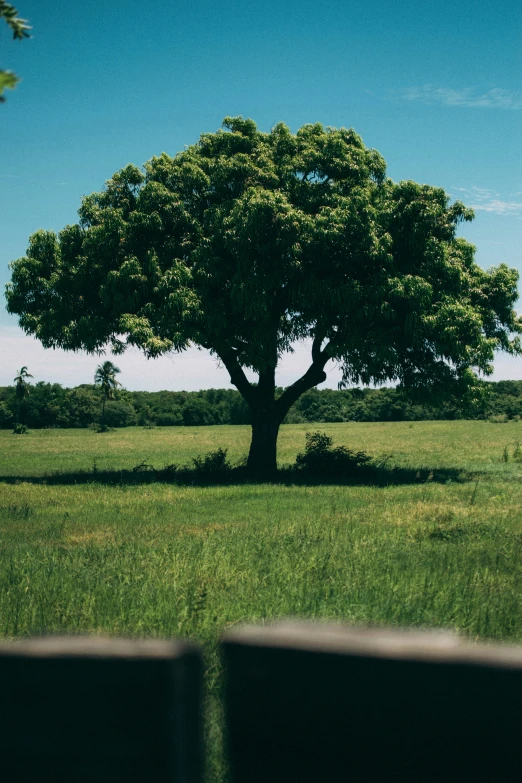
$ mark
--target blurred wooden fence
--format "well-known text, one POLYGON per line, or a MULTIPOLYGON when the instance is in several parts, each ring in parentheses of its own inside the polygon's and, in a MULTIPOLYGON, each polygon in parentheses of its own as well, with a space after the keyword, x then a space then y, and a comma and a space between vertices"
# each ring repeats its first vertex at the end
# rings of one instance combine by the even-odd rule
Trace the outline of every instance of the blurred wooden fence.
MULTIPOLYGON (((226 740, 231 783, 312 783, 411 781, 421 782, 480 781, 513 783, 522 779, 522 647, 475 645, 448 634, 396 632, 307 623, 285 622, 267 626, 245 627, 225 635, 221 644, 225 673, 226 740)), ((7 783, 139 783, 201 783, 204 765, 202 740, 201 657, 196 645, 162 641, 137 641, 80 637, 44 637, 0 645, 0 777, 7 783)))

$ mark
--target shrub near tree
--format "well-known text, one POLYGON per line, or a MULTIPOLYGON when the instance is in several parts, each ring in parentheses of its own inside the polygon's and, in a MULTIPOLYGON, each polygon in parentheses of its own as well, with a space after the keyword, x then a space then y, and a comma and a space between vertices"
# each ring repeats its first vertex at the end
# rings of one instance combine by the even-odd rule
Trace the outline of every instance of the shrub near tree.
POLYGON ((165 154, 150 159, 143 171, 130 165, 113 175, 102 192, 83 198, 78 222, 59 233, 39 231, 31 237, 27 256, 13 263, 7 298, 9 311, 18 314, 21 327, 48 347, 97 352, 109 344, 117 354, 132 344, 151 357, 195 344, 207 348, 224 365, 249 408, 253 435, 247 464, 254 473, 269 473, 276 468, 276 444, 280 423, 302 394, 325 380, 327 362, 335 359, 342 368, 344 384, 398 382, 410 392, 430 391, 434 400, 449 392, 472 396, 477 386, 476 371, 491 373, 495 349, 519 353, 521 324, 513 309, 517 296, 517 272, 503 264, 487 273, 474 262, 474 247, 456 235, 458 223, 472 219, 474 213, 459 202, 452 204, 442 189, 410 182, 395 183, 386 177, 384 159, 353 131, 305 124, 295 135, 281 122, 268 133, 260 132, 253 121, 236 117, 224 120, 225 131, 202 135, 199 142, 172 158, 165 154), (278 395, 274 376, 280 358, 298 340, 307 339, 311 344, 310 364, 302 376, 278 395), (246 369, 256 372, 257 384, 247 380, 246 369))

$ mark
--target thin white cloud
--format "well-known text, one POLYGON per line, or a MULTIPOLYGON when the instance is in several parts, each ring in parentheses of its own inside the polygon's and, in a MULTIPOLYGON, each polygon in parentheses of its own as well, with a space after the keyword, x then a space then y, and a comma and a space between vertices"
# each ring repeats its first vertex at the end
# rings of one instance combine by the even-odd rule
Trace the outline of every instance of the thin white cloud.
POLYGON ((505 201, 498 199, 492 199, 492 200, 475 204, 470 204, 471 207, 476 210, 480 210, 501 215, 522 215, 522 202, 509 201, 505 201))
POLYGON ((472 88, 464 88, 458 89, 442 87, 437 87, 431 84, 426 84, 421 86, 405 88, 400 95, 405 100, 411 102, 417 101, 426 104, 432 105, 438 103, 448 106, 458 106, 474 108, 484 108, 518 110, 522 109, 522 93, 510 91, 498 88, 493 88, 483 93, 479 93, 472 88))
MULTIPOLYGON (((156 390, 160 389, 183 390, 195 390, 212 387, 230 387, 230 380, 227 371, 218 367, 215 359, 207 352, 193 348, 184 353, 165 356, 155 360, 147 360, 137 349, 131 349, 122 356, 114 357, 108 352, 107 358, 111 359, 122 371, 121 381, 126 388, 136 390, 156 390)), ((96 366, 105 359, 82 352, 66 352, 62 350, 44 349, 39 341, 23 333, 21 329, 9 326, 0 328, 0 386, 11 384, 19 364, 28 366, 36 381, 55 382, 67 387, 75 386, 84 383, 92 383, 96 366)))
POLYGON ((466 205, 477 211, 483 211, 501 215, 522 216, 522 201, 515 199, 519 193, 511 194, 507 199, 500 196, 502 195, 491 189, 473 186, 469 188, 453 186, 450 191, 456 194, 458 198, 464 200, 466 205))
MULTIPOLYGON (((190 391, 209 388, 232 388, 228 371, 207 351, 193 347, 180 354, 168 355, 149 361, 136 349, 130 349, 121 356, 106 355, 121 369, 121 381, 128 390, 185 390, 190 391)), ((84 383, 92 383, 96 366, 105 359, 82 352, 67 352, 60 350, 44 349, 40 342, 24 333, 18 327, 2 326, 0 330, 0 386, 12 384, 17 370, 22 364, 28 367, 35 380, 61 384, 67 388, 84 383)), ((308 369, 311 359, 311 346, 310 341, 296 344, 293 353, 285 354, 278 368, 276 383, 281 386, 289 386, 308 369)), ((340 369, 331 362, 327 365, 328 380, 321 387, 336 388, 341 376, 340 369)), ((246 373, 251 380, 255 380, 253 373, 246 373)))
MULTIPOLYGON (((120 379, 126 389, 133 390, 155 391, 167 389, 192 391, 210 388, 232 388, 228 374, 207 351, 191 348, 185 353, 148 360, 136 350, 130 350, 122 356, 107 355, 121 370, 120 379)), ((34 377, 34 383, 41 381, 61 384, 65 387, 72 387, 84 383, 92 383, 96 366, 104 359, 81 352, 73 353, 43 348, 39 342, 16 327, 2 326, 0 330, 0 386, 12 385, 17 369, 25 364, 34 377)), ((310 362, 310 341, 294 344, 294 352, 284 356, 276 377, 277 384, 284 387, 289 385, 305 372, 310 362)), ((494 374, 488 380, 522 379, 522 363, 519 357, 511 357, 499 352, 496 357, 494 374)), ((340 370, 332 361, 326 367, 328 378, 321 388, 336 388, 342 374, 340 370)))

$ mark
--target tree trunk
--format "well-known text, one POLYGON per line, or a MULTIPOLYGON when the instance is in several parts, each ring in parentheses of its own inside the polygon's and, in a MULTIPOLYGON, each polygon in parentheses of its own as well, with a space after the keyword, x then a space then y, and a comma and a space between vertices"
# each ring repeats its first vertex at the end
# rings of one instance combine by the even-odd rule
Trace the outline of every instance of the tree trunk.
POLYGON ((280 397, 275 400, 275 372, 277 364, 277 352, 274 347, 274 362, 259 374, 259 384, 255 387, 249 382, 233 350, 223 347, 217 352, 230 374, 231 381, 236 387, 250 408, 252 419, 252 439, 247 464, 248 471, 255 477, 268 478, 277 473, 277 440, 280 425, 290 408, 301 395, 326 379, 324 366, 330 357, 328 346, 321 351, 322 336, 314 338, 312 349, 312 363, 304 375, 284 391, 280 397))
POLYGON ((252 428, 252 437, 247 464, 248 471, 258 477, 271 477, 277 472, 277 441, 280 424, 280 418, 272 411, 264 409, 253 413, 252 428))

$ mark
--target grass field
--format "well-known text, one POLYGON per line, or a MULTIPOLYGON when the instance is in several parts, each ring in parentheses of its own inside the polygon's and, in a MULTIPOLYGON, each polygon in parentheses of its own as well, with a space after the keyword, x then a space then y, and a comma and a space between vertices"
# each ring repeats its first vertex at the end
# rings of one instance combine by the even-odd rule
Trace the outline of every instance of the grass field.
POLYGON ((522 423, 455 422, 293 425, 281 428, 279 462, 287 465, 304 446, 306 430, 326 431, 337 444, 364 451, 405 471, 401 481, 380 484, 231 484, 196 486, 154 481, 145 473, 134 482, 117 481, 118 473, 145 462, 158 469, 173 462, 182 464, 221 445, 233 461, 242 459, 249 445, 248 427, 126 429, 102 434, 78 430, 33 431, 23 437, 0 431, 0 634, 6 638, 50 632, 192 637, 204 643, 207 661, 208 741, 211 748, 208 781, 225 781, 220 744, 220 665, 215 646, 222 629, 243 621, 263 621, 290 615, 352 622, 452 628, 472 638, 522 641, 522 466, 517 445, 522 439, 522 423), (83 477, 80 483, 70 483, 70 473, 83 477))

